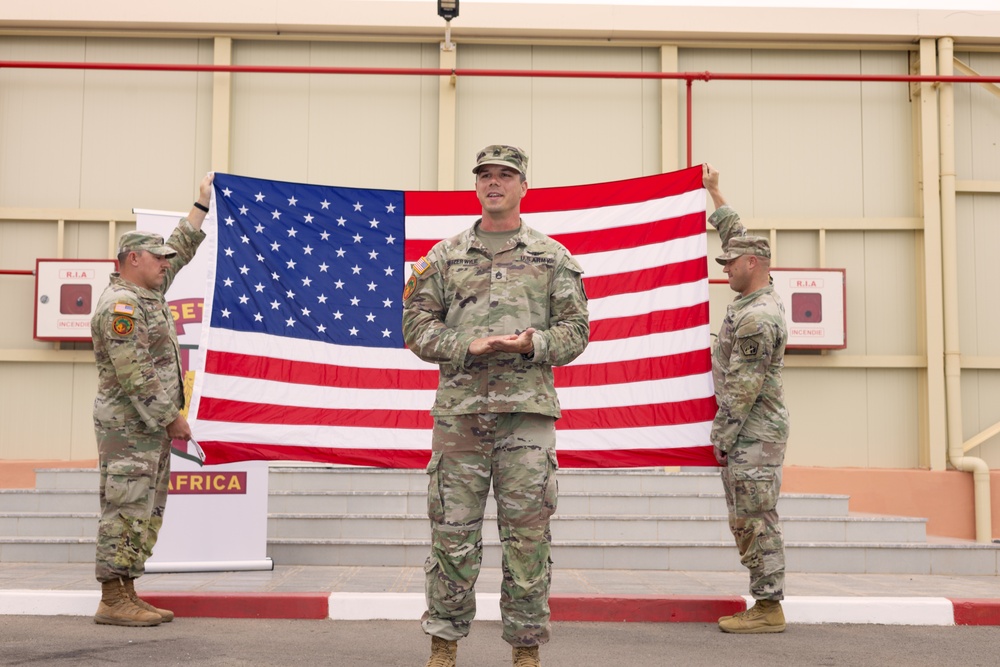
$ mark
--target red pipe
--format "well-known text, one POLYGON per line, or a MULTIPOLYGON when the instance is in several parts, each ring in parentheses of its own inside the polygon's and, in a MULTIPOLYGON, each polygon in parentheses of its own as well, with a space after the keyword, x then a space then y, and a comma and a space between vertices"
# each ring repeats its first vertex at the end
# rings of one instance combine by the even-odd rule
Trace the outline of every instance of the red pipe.
POLYGON ((416 68, 374 68, 352 67, 204 65, 198 64, 107 63, 38 61, 0 61, 0 68, 94 70, 218 72, 243 73, 394 75, 553 78, 639 79, 676 79, 690 81, 735 80, 784 81, 898 82, 937 82, 1000 83, 1000 76, 880 75, 846 74, 765 74, 694 72, 631 72, 609 71, 509 70, 416 68))
POLYGON ((33 275, 35 271, 29 270, 12 270, 0 269, 0 275, 33 275))

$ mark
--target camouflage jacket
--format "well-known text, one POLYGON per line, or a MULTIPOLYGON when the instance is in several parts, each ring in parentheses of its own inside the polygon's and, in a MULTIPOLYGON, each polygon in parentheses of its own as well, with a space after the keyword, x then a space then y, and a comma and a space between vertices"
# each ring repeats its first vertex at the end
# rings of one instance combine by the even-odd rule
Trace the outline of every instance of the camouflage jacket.
MULTIPOLYGON (((738 296, 727 308, 727 313, 713 349, 713 374, 718 410, 711 432, 711 442, 722 451, 732 450, 738 436, 758 441, 783 443, 788 440, 789 416, 785 407, 781 373, 788 334, 783 304, 771 285, 744 296, 738 296)), ((734 210, 724 205, 715 211, 708 221, 720 232, 724 252, 731 237, 745 235, 745 230, 734 210)))
POLYGON ((559 405, 553 382, 553 366, 567 364, 581 354, 589 341, 589 319, 580 266, 562 245, 522 223, 520 230, 493 256, 476 236, 475 227, 435 245, 426 257, 426 268, 421 271, 419 261, 408 284, 403 313, 403 334, 408 347, 422 359, 439 365, 439 383, 432 415, 527 412, 560 417, 559 405), (477 338, 519 332, 530 327, 537 329, 533 337, 534 353, 529 359, 519 354, 497 352, 476 356, 467 353, 470 343, 477 338))
POLYGON ((91 325, 98 376, 98 391, 94 405, 94 420, 103 428, 163 434, 166 426, 177 417, 184 404, 179 345, 177 340, 174 321, 164 295, 179 270, 192 259, 205 234, 183 218, 166 243, 178 251, 171 261, 162 288, 149 290, 122 279, 118 273, 113 273, 110 282, 97 303, 91 325))

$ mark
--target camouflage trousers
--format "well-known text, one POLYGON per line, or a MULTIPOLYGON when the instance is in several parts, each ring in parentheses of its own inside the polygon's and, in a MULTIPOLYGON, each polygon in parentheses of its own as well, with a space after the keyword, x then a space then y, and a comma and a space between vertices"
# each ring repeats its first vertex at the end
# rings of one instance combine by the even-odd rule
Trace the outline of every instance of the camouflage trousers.
POLYGON ((491 480, 498 511, 497 519, 502 555, 501 614, 504 640, 513 646, 532 646, 548 642, 550 633, 549 591, 551 582, 550 519, 556 508, 557 492, 554 418, 541 415, 518 413, 510 414, 477 414, 435 417, 432 458, 428 466, 428 514, 431 523, 432 541, 431 552, 425 563, 427 611, 421 620, 425 633, 453 641, 467 636, 476 611, 475 585, 482 563, 482 526, 491 480))
POLYGON ((740 438, 728 455, 727 467, 722 470, 722 479, 726 498, 730 527, 740 554, 741 562, 750 572, 750 594, 757 600, 781 600, 784 596, 785 560, 783 535, 776 506, 780 491, 786 443, 769 443, 740 438))
POLYGON ((104 429, 99 424, 96 428, 99 455, 101 512, 98 529, 96 556, 96 579, 101 582, 111 581, 119 577, 137 578, 143 574, 145 561, 150 557, 162 524, 170 477, 170 441, 165 432, 162 438, 118 430, 104 429))

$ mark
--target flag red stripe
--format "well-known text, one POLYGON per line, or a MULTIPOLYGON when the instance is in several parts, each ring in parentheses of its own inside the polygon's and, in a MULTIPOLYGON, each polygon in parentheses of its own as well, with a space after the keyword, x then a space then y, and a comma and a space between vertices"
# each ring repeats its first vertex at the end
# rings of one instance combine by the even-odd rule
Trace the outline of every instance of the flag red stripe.
POLYGON ((711 360, 709 351, 705 349, 681 354, 608 363, 576 366, 572 365, 553 368, 556 388, 623 384, 657 380, 701 374, 711 371, 711 360))
MULTIPOLYGON (((521 203, 521 214, 530 213, 574 210, 628 204, 687 193, 701 188, 703 176, 701 165, 671 173, 669 178, 658 175, 618 181, 578 186, 555 187, 529 191, 521 203)), ((407 191, 405 195, 405 212, 407 216, 481 215, 482 207, 473 191, 446 192, 430 191, 407 191)))
MULTIPOLYGON (((226 376, 315 386, 365 389, 435 390, 438 385, 438 373, 437 369, 419 370, 377 369, 350 367, 310 362, 295 361, 252 355, 214 351, 209 351, 205 360, 206 373, 226 376)), ((698 374, 710 370, 710 360, 707 349, 680 354, 599 364, 562 366, 554 369, 556 387, 601 385, 654 380, 698 374)), ((597 336, 604 336, 603 327, 598 327, 597 336)), ((591 340, 599 340, 595 336, 593 327, 591 340)), ((607 333, 615 334, 614 328, 610 328, 607 333)))
POLYGON ((590 409, 562 410, 562 417, 556 422, 557 429, 572 430, 605 429, 621 429, 699 423, 713 420, 717 411, 715 396, 704 398, 679 402, 590 409))
POLYGON ((708 270, 705 257, 699 258, 652 268, 623 273, 589 277, 585 275, 583 281, 588 298, 594 299, 623 294, 640 292, 661 287, 691 283, 707 278, 708 270))
POLYGON ((698 212, 663 220, 656 220, 634 225, 595 230, 554 234, 549 235, 565 246, 575 256, 593 253, 628 249, 657 244, 701 234, 706 231, 704 213, 698 212))
POLYGON ((645 335, 683 330, 704 324, 708 318, 708 303, 701 303, 690 307, 655 312, 641 315, 601 320, 591 323, 590 342, 622 339, 645 335))
POLYGON ((671 461, 670 465, 709 467, 718 467, 711 445, 679 448, 647 449, 583 450, 560 451, 557 444, 557 459, 560 468, 597 468, 662 467, 665 461, 671 461))
MULTIPOLYGON (((200 445, 213 465, 253 460, 284 460, 393 468, 425 468, 430 458, 430 450, 400 450, 327 448, 290 445, 210 441, 201 441, 200 445)), ((573 450, 557 450, 559 468, 609 468, 658 467, 669 461, 674 465, 717 467, 711 445, 693 447, 653 449, 573 450)))
POLYGON ((295 361, 269 357, 216 351, 211 351, 206 355, 205 367, 206 373, 318 386, 364 389, 432 390, 438 388, 438 370, 408 370, 388 368, 361 368, 311 362, 295 361))
MULTIPOLYGON (((425 410, 367 410, 287 406, 202 397, 199 412, 199 419, 206 421, 292 425, 336 426, 407 429, 432 429, 434 420, 425 410)), ((609 429, 687 424, 713 420, 716 410, 715 396, 681 402, 588 409, 563 410, 556 428, 567 429, 609 429)))

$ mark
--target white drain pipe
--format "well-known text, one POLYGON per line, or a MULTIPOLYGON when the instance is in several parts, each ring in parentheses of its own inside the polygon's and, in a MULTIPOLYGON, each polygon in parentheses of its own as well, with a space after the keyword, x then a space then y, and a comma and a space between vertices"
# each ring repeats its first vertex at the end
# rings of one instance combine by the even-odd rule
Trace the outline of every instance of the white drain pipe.
MULTIPOLYGON (((939 89, 940 118, 940 167, 942 268, 944 319, 944 355, 948 455, 951 463, 958 471, 973 472, 976 542, 987 543, 992 541, 992 526, 990 492, 990 470, 985 461, 979 458, 965 456, 963 446, 961 396, 961 374, 958 295, 957 246, 954 117, 954 83, 942 82, 939 89)), ((938 39, 938 51, 939 75, 950 76, 954 74, 954 42, 951 37, 938 39)))

